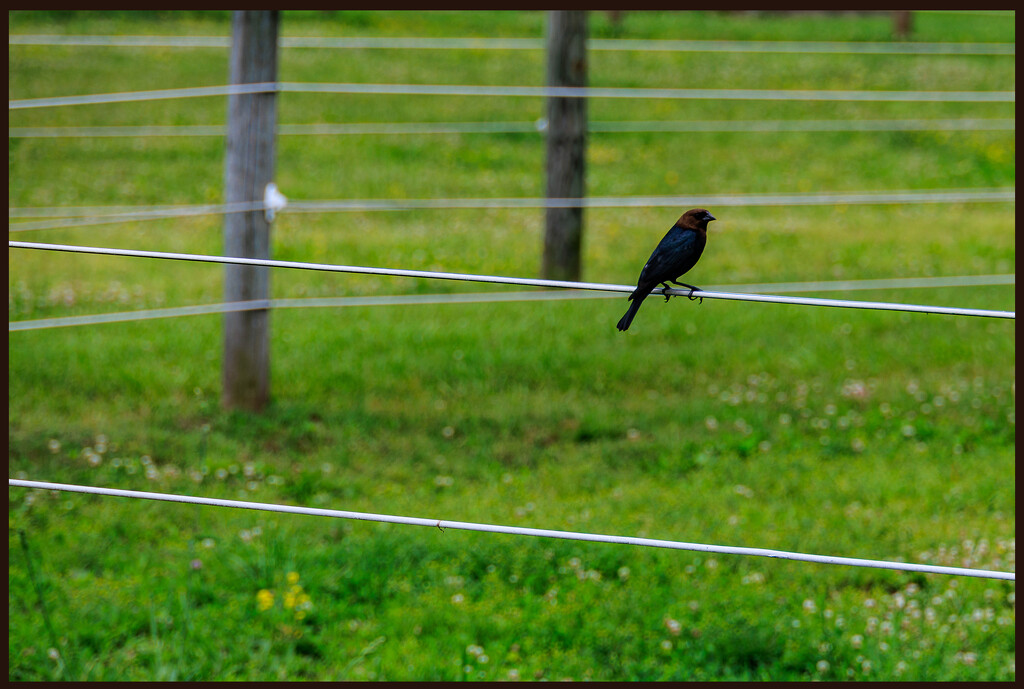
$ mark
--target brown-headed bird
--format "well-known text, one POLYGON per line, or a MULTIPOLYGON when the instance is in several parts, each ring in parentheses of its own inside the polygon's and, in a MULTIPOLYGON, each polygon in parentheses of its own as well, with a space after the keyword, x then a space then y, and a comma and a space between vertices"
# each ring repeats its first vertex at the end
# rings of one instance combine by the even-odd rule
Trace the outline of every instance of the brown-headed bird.
MULTIPOLYGON (((693 209, 684 213, 659 243, 643 268, 638 281, 638 288, 627 298, 633 302, 616 326, 621 332, 628 329, 640 306, 644 300, 659 283, 669 290, 668 282, 691 289, 690 299, 694 299, 691 292, 700 289, 689 284, 678 282, 678 278, 693 268, 699 259, 706 245, 708 223, 717 219, 704 209, 693 209)), ((665 296, 667 302, 670 295, 665 296)))

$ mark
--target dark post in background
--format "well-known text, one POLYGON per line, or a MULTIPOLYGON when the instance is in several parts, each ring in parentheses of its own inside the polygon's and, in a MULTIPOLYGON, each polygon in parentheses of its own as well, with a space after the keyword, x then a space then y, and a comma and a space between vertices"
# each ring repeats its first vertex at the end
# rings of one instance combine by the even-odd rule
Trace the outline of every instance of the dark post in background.
MULTIPOLYGON (((546 194, 548 199, 582 199, 584 195, 586 108, 586 98, 548 97, 547 108, 546 194)), ((553 87, 585 87, 587 83, 586 41, 587 33, 587 15, 585 11, 551 11, 548 15, 547 38, 547 85, 553 87)), ((579 281, 581 273, 581 246, 583 222, 583 207, 569 208, 547 208, 546 213, 542 278, 579 281)))
POLYGON ((896 38, 900 40, 905 40, 909 39, 912 32, 913 24, 913 19, 911 11, 902 10, 904 11, 892 11, 893 23, 893 32, 896 38))
MULTIPOLYGON (((229 96, 225 183, 227 204, 263 201, 265 186, 274 179, 275 160, 276 95, 272 92, 229 96)), ((263 410, 270 398, 269 309, 225 313, 222 405, 228 409, 263 410)), ((232 21, 233 36, 230 59, 230 84, 276 82, 279 11, 234 11, 232 21)), ((263 210, 225 214, 225 256, 270 259, 270 228, 263 210)), ((227 265, 225 276, 225 302, 233 302, 269 299, 270 268, 265 267, 227 265)))

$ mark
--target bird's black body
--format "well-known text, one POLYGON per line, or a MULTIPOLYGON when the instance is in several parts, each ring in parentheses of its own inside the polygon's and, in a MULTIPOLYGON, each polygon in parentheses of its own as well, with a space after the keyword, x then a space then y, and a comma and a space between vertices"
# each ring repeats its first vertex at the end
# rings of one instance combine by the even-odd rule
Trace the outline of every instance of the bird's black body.
POLYGON ((696 290, 694 286, 678 282, 679 278, 695 266, 705 247, 707 239, 707 224, 715 218, 705 209, 694 209, 685 213, 668 232, 658 245, 643 268, 638 281, 638 288, 628 297, 632 302, 627 312, 617 324, 617 328, 622 332, 628 329, 641 304, 654 288, 660 284, 667 288, 669 282, 696 290))

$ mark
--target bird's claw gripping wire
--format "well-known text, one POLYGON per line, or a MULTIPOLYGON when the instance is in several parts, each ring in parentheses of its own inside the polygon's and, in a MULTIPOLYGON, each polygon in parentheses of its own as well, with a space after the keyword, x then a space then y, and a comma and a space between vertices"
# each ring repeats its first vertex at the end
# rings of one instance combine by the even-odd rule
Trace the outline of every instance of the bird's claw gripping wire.
MULTIPOLYGON (((682 287, 690 288, 690 292, 687 296, 690 301, 699 300, 699 304, 702 304, 703 297, 699 296, 694 296, 694 291, 700 291, 700 288, 686 283, 683 283, 673 280, 671 282, 682 287)), ((666 290, 671 289, 667 283, 662 283, 662 284, 666 290)), ((666 294, 666 303, 670 296, 678 296, 666 294)))
POLYGON ((671 297, 676 296, 676 295, 666 292, 671 289, 667 282, 663 282, 662 284, 665 291, 663 295, 665 298, 665 302, 667 303, 671 297))

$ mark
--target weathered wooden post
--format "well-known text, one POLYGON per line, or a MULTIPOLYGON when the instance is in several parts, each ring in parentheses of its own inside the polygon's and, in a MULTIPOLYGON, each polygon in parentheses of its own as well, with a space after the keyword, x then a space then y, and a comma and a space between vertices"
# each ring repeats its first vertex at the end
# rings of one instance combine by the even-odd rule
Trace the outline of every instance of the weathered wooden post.
POLYGON ((913 24, 911 11, 905 10, 899 11, 892 11, 894 34, 897 39, 906 40, 910 37, 913 24))
MULTIPOLYGON (((229 95, 228 102, 228 127, 225 177, 227 204, 263 201, 266 185, 273 180, 275 165, 276 92, 229 95)), ((269 309, 225 313, 222 404, 227 409, 263 410, 270 398, 269 309)), ((230 84, 276 82, 279 11, 234 11, 232 21, 233 35, 230 59, 230 84)), ((225 214, 225 256, 270 259, 270 227, 263 210, 225 214)), ((269 299, 270 268, 265 267, 227 265, 225 271, 225 302, 233 302, 269 299)))
MULTIPOLYGON (((586 99, 581 97, 549 97, 547 104, 546 193, 548 199, 582 199, 584 195, 586 112, 586 99)), ((547 37, 547 85, 553 87, 585 87, 587 83, 586 41, 587 33, 587 13, 583 11, 552 11, 548 14, 547 37)), ((581 272, 581 246, 583 222, 583 207, 547 208, 546 214, 542 276, 547 279, 579 280, 581 272)))

